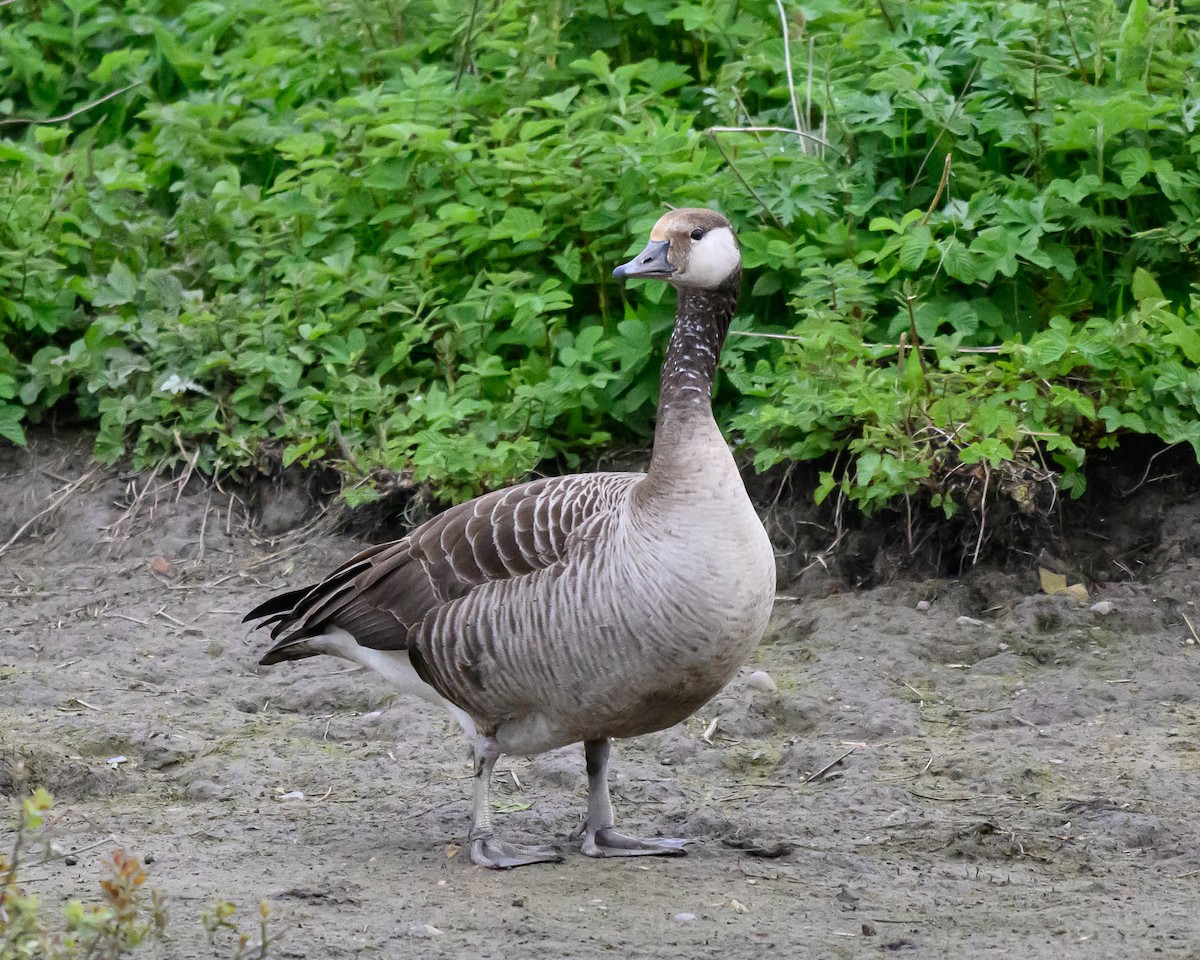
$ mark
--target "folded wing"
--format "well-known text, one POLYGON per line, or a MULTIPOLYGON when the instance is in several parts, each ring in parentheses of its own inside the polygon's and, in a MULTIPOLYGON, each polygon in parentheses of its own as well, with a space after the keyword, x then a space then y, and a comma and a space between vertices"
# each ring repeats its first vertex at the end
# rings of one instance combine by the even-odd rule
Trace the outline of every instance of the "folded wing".
POLYGON ((259 662, 267 664, 313 655, 302 642, 335 627, 347 631, 361 646, 384 650, 409 649, 411 633, 432 613, 486 582, 519 578, 570 560, 573 532, 601 512, 616 509, 642 474, 602 473, 541 479, 489 494, 449 509, 412 531, 407 537, 361 551, 319 583, 276 595, 251 611, 245 620, 262 619, 261 627, 270 626, 274 645, 259 662))

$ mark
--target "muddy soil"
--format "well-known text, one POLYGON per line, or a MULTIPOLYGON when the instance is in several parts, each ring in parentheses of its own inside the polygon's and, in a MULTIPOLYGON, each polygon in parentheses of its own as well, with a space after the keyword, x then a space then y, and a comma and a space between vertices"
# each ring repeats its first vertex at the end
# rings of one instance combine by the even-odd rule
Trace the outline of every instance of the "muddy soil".
POLYGON ((770 634, 736 682, 683 726, 619 745, 614 793, 620 823, 627 831, 696 838, 687 858, 595 862, 567 838, 585 809, 581 750, 500 762, 497 824, 512 839, 560 844, 567 861, 500 874, 472 867, 461 846, 469 814, 470 762, 454 723, 424 704, 394 697, 384 682, 333 660, 258 668, 264 637, 243 627, 240 616, 273 589, 315 577, 362 546, 315 523, 289 532, 307 513, 295 492, 267 498, 255 534, 228 493, 94 468, 82 442, 42 439, 30 451, 0 450, 0 543, 16 537, 0 558, 0 793, 11 796, 21 775, 56 795, 55 839, 67 856, 28 869, 28 887, 52 907, 73 896, 94 899, 103 859, 118 846, 142 858, 172 913, 162 957, 232 956, 229 936, 210 946, 199 920, 220 899, 238 904, 237 920, 256 937, 258 901, 269 904, 272 958, 850 957, 894 954, 951 958, 1200 957, 1200 663, 1197 559, 1200 501, 1172 496, 1122 522, 1158 538, 1136 581, 1092 583, 1087 601, 1040 592, 1036 569, 980 569, 961 579, 903 582, 856 592, 811 570, 779 600, 770 634), (766 670, 778 690, 748 679, 766 670))

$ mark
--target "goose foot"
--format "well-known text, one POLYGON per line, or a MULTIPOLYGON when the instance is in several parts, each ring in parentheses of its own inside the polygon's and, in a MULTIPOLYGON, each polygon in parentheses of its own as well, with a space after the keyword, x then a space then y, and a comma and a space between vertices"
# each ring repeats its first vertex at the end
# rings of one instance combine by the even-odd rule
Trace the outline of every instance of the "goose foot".
POLYGON ((583 854, 592 857, 649 856, 683 856, 687 853, 685 846, 691 840, 672 838, 639 839, 622 834, 610 828, 601 828, 586 833, 582 847, 583 854))
POLYGON ((687 854, 685 847, 689 840, 671 838, 639 839, 617 832, 614 828, 613 812, 607 779, 607 770, 612 741, 604 739, 585 741, 584 750, 588 776, 589 798, 587 815, 584 823, 572 834, 572 838, 583 837, 582 852, 589 857, 668 856, 682 856, 687 854))
POLYGON ((477 865, 491 869, 502 870, 538 863, 560 862, 564 859, 556 849, 548 845, 531 846, 497 840, 492 836, 485 836, 472 839, 470 851, 471 860, 477 865))
POLYGON ((529 846, 497 840, 494 836, 490 803, 490 777, 495 764, 501 753, 499 746, 491 735, 476 735, 475 754, 476 761, 472 826, 468 838, 470 845, 470 856, 473 863, 490 869, 503 870, 537 863, 562 862, 563 856, 551 846, 529 846))

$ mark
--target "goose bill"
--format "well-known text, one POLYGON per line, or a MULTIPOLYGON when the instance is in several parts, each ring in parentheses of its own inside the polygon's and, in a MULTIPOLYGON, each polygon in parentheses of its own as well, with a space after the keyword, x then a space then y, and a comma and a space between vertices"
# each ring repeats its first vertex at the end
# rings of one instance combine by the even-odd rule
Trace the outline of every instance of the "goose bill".
POLYGON ((675 268, 668 259, 669 240, 651 240, 644 250, 631 260, 614 269, 612 275, 616 279, 643 278, 668 278, 675 272, 675 268))

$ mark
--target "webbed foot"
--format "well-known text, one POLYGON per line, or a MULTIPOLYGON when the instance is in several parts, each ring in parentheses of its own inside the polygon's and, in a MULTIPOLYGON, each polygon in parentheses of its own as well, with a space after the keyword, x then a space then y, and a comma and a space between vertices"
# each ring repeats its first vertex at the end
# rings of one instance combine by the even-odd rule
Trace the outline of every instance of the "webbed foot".
POLYGON ((471 859, 475 864, 491 869, 501 870, 539 863, 561 862, 564 858, 554 847, 547 845, 524 845, 498 840, 492 836, 476 837, 471 842, 470 853, 471 859))
POLYGON ((668 838, 639 839, 622 834, 611 828, 601 828, 593 832, 586 832, 581 852, 590 857, 653 856, 683 856, 687 853, 685 846, 692 841, 684 839, 668 838))

